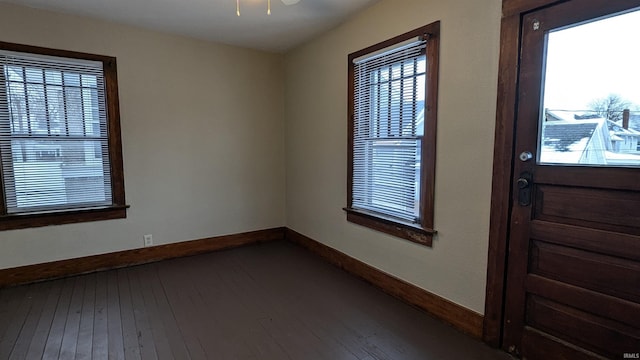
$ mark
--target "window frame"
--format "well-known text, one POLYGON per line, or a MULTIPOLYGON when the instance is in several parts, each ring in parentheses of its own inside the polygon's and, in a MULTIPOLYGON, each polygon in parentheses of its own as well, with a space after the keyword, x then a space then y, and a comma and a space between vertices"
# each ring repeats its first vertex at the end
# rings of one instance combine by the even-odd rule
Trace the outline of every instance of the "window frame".
POLYGON ((440 21, 436 21, 348 55, 348 156, 347 205, 345 209, 347 221, 426 246, 432 246, 433 236, 437 233, 434 229, 434 207, 437 115, 440 29, 440 21), (426 40, 426 57, 427 61, 424 124, 424 133, 421 143, 419 218, 418 223, 412 223, 374 212, 353 208, 354 162, 355 91, 355 68, 353 60, 417 37, 421 37, 426 40))
POLYGON ((103 66, 107 120, 107 131, 108 151, 110 162, 112 201, 110 205, 85 208, 72 208, 59 210, 12 214, 7 214, 5 194, 5 179, 2 168, 0 166, 0 231, 9 230, 94 221, 126 218, 126 209, 130 206, 126 205, 125 196, 119 102, 116 58, 107 56, 71 51, 4 42, 0 41, 0 50, 19 52, 32 54, 94 61, 101 62, 103 66))

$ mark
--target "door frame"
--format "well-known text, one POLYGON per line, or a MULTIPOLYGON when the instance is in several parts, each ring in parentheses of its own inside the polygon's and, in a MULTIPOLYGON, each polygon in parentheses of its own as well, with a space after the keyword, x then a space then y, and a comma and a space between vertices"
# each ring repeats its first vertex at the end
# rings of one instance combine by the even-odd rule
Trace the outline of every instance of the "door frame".
MULTIPOLYGON (((502 339, 507 270, 509 229, 511 206, 512 176, 515 157, 514 148, 515 142, 516 114, 518 103, 518 90, 519 58, 521 48, 522 20, 524 14, 570 0, 503 0, 501 27, 496 119, 491 204, 487 275, 484 322, 483 327, 483 341, 494 347, 503 347, 502 339)), ((591 0, 572 0, 587 3, 591 0)))

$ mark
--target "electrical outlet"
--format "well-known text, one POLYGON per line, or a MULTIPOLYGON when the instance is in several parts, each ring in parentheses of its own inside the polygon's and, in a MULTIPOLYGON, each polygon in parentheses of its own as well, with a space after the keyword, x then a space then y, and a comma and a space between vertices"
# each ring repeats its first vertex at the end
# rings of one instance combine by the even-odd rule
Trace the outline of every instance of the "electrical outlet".
POLYGON ((153 239, 152 234, 146 234, 143 236, 144 240, 144 246, 146 247, 153 246, 153 239))

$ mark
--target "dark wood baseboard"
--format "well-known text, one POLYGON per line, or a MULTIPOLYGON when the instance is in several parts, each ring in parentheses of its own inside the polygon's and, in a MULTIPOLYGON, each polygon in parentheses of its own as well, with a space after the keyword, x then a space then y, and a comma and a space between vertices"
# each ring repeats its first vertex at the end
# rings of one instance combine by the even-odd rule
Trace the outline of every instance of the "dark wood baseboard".
POLYGON ((480 314, 406 282, 372 267, 341 252, 318 242, 308 237, 287 228, 285 238, 306 248, 325 259, 329 262, 357 276, 378 287, 389 294, 424 310, 433 316, 448 323, 459 330, 478 339, 482 339, 483 321, 483 316, 480 314))
POLYGON ((168 259, 194 255, 257 243, 284 239, 285 227, 269 229, 182 242, 97 255, 25 266, 0 270, 0 288, 39 281, 99 271, 135 265, 168 259))

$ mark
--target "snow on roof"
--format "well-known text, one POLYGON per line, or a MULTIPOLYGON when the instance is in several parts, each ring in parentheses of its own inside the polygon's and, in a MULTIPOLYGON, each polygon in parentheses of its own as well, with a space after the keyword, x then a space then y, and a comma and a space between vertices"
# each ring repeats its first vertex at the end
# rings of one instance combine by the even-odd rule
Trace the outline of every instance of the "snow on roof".
POLYGON ((551 121, 579 122, 594 121, 604 121, 604 118, 592 112, 588 111, 555 110, 547 110, 545 111, 546 115, 546 120, 551 121))
POLYGON ((544 123, 542 139, 541 162, 548 163, 579 163, 580 160, 594 133, 601 124, 603 119, 597 119, 588 121, 550 121, 544 123))
POLYGON ((543 148, 548 148, 551 150, 560 152, 573 151, 584 150, 589 140, 601 122, 590 122, 549 122, 545 123, 543 129, 542 144, 543 148), (582 145, 584 139, 588 140, 582 145))
POLYGON ((567 150, 559 151, 553 147, 545 146, 542 147, 540 157, 540 161, 543 163, 574 164, 578 164, 586 147, 588 143, 590 138, 583 138, 577 142, 570 145, 567 150))
POLYGON ((620 123, 609 120, 608 119, 607 124, 608 128, 611 134, 626 136, 640 136, 640 132, 633 129, 633 128, 625 129, 620 123))

